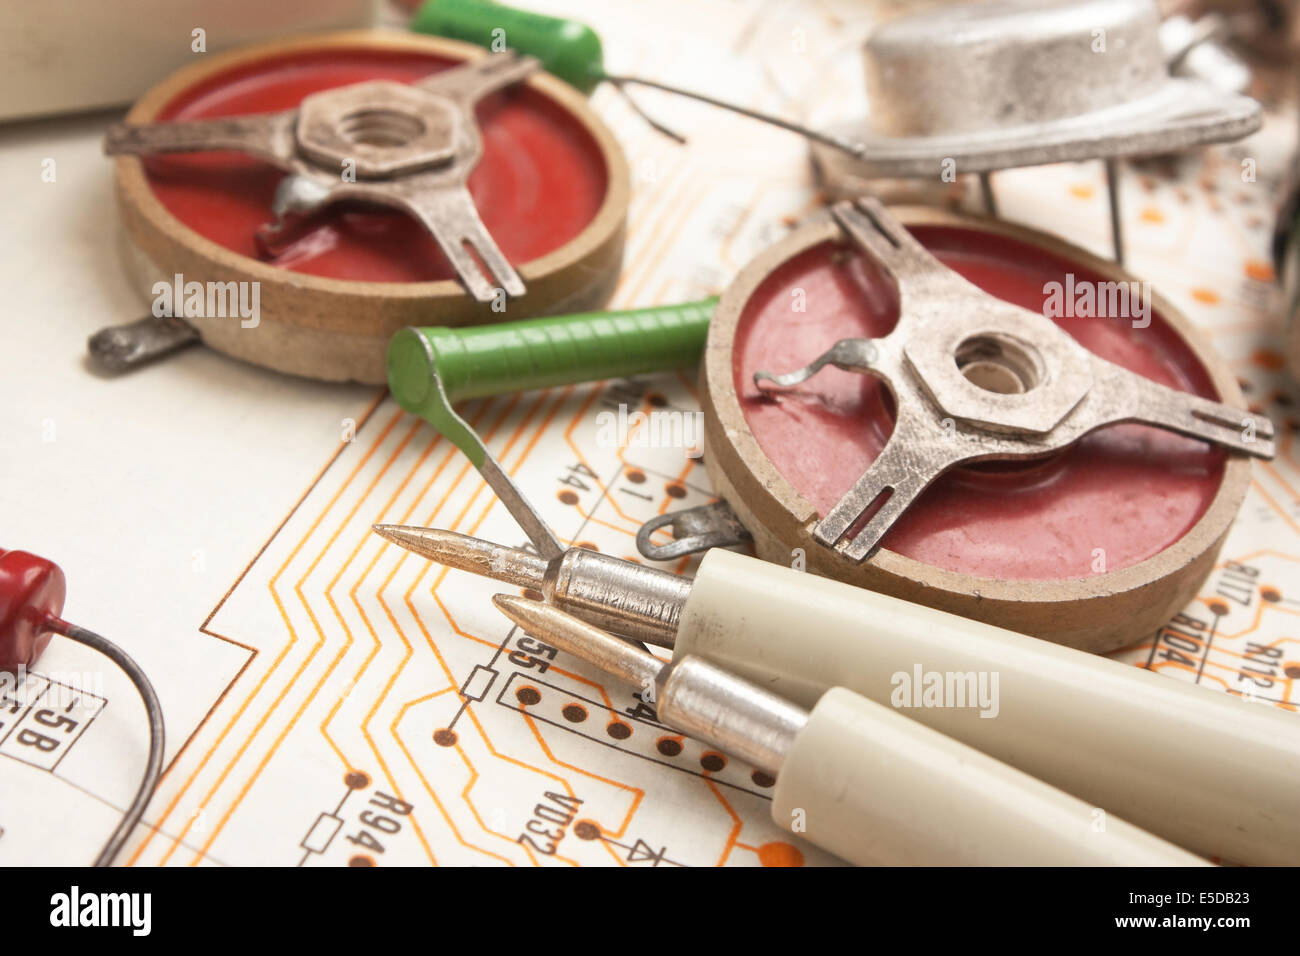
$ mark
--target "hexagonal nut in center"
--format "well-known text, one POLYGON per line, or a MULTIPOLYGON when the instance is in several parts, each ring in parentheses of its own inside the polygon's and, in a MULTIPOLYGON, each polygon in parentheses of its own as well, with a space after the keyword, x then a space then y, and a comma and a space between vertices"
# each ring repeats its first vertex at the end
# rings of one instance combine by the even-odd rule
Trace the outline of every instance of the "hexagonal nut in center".
POLYGON ((985 309, 979 320, 963 327, 930 321, 924 335, 912 335, 904 347, 905 358, 926 392, 947 416, 1006 433, 1049 434, 1075 407, 1093 385, 1090 361, 1075 342, 1048 319, 1010 305, 991 314, 985 309))
POLYGON ((385 178, 449 162, 455 156, 457 128, 462 119, 456 107, 445 98, 398 82, 378 80, 308 95, 300 104, 296 132, 299 150, 313 161, 336 170, 351 162, 359 178, 385 178))

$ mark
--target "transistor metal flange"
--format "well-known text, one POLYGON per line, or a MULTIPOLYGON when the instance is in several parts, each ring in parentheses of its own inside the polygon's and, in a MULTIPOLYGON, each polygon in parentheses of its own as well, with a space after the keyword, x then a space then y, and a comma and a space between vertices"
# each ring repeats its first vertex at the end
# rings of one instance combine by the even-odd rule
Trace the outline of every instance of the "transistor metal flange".
MULTIPOLYGON (((1148 0, 1001 0, 940 8, 885 23, 865 42, 864 61, 870 112, 866 120, 832 128, 834 133, 860 142, 867 157, 859 160, 813 143, 811 156, 823 182, 836 195, 862 195, 872 179, 941 177, 1060 162, 1162 153, 1241 138, 1258 129, 1262 121, 1260 104, 1247 97, 1223 91, 1198 79, 1170 76, 1160 38, 1159 10, 1148 0)), ((1117 209, 1112 215, 1117 261, 1123 259, 1117 209)), ((1116 186, 1113 163, 1107 171, 1113 199, 1116 186)), ((984 179, 986 201, 992 203, 992 192, 984 179)))

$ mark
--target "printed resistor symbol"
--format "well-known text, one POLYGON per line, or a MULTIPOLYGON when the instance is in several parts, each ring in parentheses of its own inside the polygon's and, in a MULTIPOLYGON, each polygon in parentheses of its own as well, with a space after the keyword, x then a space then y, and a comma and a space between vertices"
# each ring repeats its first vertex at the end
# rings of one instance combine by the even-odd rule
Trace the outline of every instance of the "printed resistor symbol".
POLYGON ((334 812, 321 812, 299 845, 305 852, 297 865, 302 867, 312 854, 322 854, 327 850, 342 828, 343 822, 340 814, 351 793, 370 787, 371 779, 367 773, 353 769, 345 774, 343 780, 346 789, 334 812))
POLYGON ((470 701, 481 702, 489 692, 498 674, 497 670, 477 664, 473 670, 460 688, 460 693, 463 699, 470 701))

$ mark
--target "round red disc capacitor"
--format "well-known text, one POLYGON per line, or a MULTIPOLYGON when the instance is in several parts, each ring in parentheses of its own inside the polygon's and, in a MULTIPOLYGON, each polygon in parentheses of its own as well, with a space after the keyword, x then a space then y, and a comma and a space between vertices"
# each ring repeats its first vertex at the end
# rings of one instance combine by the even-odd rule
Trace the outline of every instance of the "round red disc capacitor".
MULTIPOLYGON (((1095 650, 1126 644, 1166 622, 1198 588, 1245 491, 1244 464, 1212 446, 1146 425, 1104 427, 1045 460, 974 464, 945 474, 891 527, 875 556, 861 566, 812 540, 808 527, 847 492, 884 447, 892 426, 892 395, 877 377, 828 368, 776 399, 753 385, 755 371, 789 372, 810 362, 841 338, 884 337, 898 320, 897 292, 860 250, 845 244, 834 225, 807 227, 750 265, 724 297, 711 329, 705 379, 710 477, 755 535, 760 555, 789 564, 793 549, 803 549, 809 566, 834 576, 1010 628, 1095 650)), ((1040 233, 997 222, 959 217, 935 210, 902 210, 900 219, 941 261, 992 295, 1041 313, 1050 282, 1066 290, 1092 283, 1136 280, 1107 263, 1040 233)), ((1057 323, 1094 353, 1162 384, 1228 403, 1241 401, 1236 384, 1168 302, 1152 294, 1149 316, 1065 315, 1057 323)))
MULTIPOLYGON (((499 312, 465 294, 435 240, 414 220, 399 211, 341 202, 290 226, 270 243, 258 231, 275 219, 270 207, 283 172, 248 155, 227 151, 118 158, 119 203, 134 250, 129 262, 143 293, 160 281, 258 281, 261 313, 255 329, 228 320, 188 317, 211 346, 259 364, 321 378, 384 382, 383 351, 392 332, 407 325, 457 325, 595 308, 607 301, 619 271, 629 189, 626 164, 612 136, 578 92, 542 73, 483 99, 475 109, 484 151, 468 180, 468 190, 488 231, 524 281, 528 292, 499 312)), ((476 47, 430 37, 357 31, 279 43, 214 57, 178 73, 146 94, 126 118, 129 123, 203 119, 293 109, 310 93, 371 80, 410 82, 486 54, 476 47)))

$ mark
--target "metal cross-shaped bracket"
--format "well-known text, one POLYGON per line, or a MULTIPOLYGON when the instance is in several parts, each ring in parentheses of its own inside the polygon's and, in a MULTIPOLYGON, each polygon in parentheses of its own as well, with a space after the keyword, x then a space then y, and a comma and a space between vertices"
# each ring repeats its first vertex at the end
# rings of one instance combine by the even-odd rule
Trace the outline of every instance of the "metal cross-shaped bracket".
POLYGON ((474 114, 475 103, 489 94, 526 78, 540 67, 538 60, 506 51, 439 72, 410 85, 381 79, 310 94, 296 110, 254 115, 139 125, 115 124, 107 130, 104 148, 108 155, 231 150, 247 153, 288 172, 276 193, 273 210, 281 220, 287 212, 310 213, 339 200, 360 200, 398 208, 415 217, 432 235, 471 295, 478 301, 491 302, 499 288, 512 297, 524 295, 525 286, 484 225, 465 186, 484 149, 474 114))
POLYGON ((1274 456, 1273 427, 1267 418, 1161 385, 1092 354, 1047 317, 989 295, 938 261, 874 199, 836 204, 832 213, 849 238, 892 277, 898 289, 899 319, 894 329, 882 339, 843 339, 807 367, 782 376, 758 371, 753 380, 786 388, 801 383, 827 365, 884 378, 894 397, 897 411, 893 431, 881 453, 845 495, 813 528, 814 539, 856 561, 866 560, 895 521, 945 471, 968 462, 1039 457, 1063 449, 1086 434, 1107 425, 1124 422, 1149 424, 1264 459, 1274 456))

